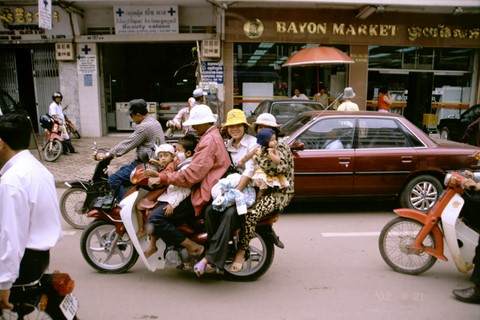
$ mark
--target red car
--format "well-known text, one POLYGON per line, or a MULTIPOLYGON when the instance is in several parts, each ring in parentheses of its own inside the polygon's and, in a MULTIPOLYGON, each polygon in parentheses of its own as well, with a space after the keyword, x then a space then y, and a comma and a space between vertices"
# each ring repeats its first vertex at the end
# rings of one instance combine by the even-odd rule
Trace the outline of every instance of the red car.
POLYGON ((287 142, 291 147, 294 157, 295 181, 295 198, 332 199, 339 200, 345 198, 368 199, 398 199, 401 206, 426 211, 433 206, 443 189, 442 184, 446 170, 467 169, 475 169, 479 165, 472 155, 480 148, 465 144, 443 140, 434 140, 401 115, 390 113, 380 113, 371 111, 351 112, 327 111, 312 111, 303 113, 284 124, 281 128, 287 142))

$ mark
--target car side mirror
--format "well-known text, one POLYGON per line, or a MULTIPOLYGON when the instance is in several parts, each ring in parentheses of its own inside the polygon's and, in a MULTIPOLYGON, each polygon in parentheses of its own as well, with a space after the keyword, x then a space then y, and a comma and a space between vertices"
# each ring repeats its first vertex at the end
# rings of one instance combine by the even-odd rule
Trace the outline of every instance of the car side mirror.
POLYGON ((302 141, 298 140, 295 140, 291 143, 290 148, 293 151, 303 151, 305 149, 305 145, 302 141))

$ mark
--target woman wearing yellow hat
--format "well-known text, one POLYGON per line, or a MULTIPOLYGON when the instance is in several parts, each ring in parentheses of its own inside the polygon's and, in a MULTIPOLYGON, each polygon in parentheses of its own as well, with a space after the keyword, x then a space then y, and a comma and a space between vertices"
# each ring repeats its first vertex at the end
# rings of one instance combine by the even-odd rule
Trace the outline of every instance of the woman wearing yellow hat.
MULTIPOLYGON (((195 265, 194 269, 196 274, 200 277, 205 271, 207 265, 210 265, 209 269, 214 271, 215 267, 223 270, 228 251, 228 243, 234 230, 239 226, 239 217, 235 206, 228 207, 225 211, 221 212, 214 210, 210 204, 205 211, 205 221, 210 245, 203 259, 195 265)), ((242 176, 240 181, 236 188, 241 191, 248 185, 255 171, 255 165, 253 160, 241 161, 252 149, 256 148, 256 138, 246 132, 250 127, 243 111, 238 109, 232 109, 227 114, 226 121, 222 128, 227 131, 229 138, 226 143, 227 150, 234 165, 241 164, 236 168, 241 172, 242 176)))

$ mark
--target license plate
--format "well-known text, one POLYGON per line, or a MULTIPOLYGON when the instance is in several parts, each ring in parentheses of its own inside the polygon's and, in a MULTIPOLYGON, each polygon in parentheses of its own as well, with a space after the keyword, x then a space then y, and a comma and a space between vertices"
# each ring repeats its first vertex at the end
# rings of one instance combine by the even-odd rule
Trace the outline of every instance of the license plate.
POLYGON ((77 311, 79 306, 78 300, 76 298, 73 294, 69 294, 65 296, 60 305, 60 308, 62 311, 67 320, 72 320, 76 314, 77 311))

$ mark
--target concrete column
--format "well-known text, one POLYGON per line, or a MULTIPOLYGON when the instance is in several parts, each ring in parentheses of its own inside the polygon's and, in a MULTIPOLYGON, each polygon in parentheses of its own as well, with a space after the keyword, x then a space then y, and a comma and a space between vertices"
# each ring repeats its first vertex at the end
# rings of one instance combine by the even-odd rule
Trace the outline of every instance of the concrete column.
POLYGON ((368 83, 368 45, 350 45, 350 57, 356 62, 349 65, 349 70, 348 85, 353 88, 354 92, 356 93, 356 97, 352 101, 358 104, 360 110, 366 110, 366 106, 368 83))

